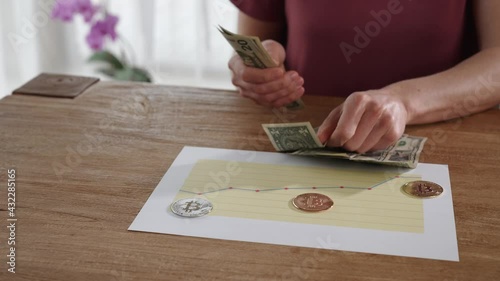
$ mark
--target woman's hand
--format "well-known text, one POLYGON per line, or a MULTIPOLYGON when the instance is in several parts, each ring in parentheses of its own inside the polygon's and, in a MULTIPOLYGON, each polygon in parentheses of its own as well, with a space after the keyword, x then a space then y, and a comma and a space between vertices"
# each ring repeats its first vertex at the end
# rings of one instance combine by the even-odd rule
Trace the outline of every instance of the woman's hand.
POLYGON ((303 88, 304 80, 296 71, 286 71, 284 66, 285 56, 285 50, 281 44, 272 40, 266 40, 262 42, 264 47, 278 66, 273 68, 261 69, 246 66, 240 57, 236 53, 230 60, 228 65, 232 73, 232 82, 238 89, 241 96, 252 99, 258 104, 273 107, 280 107, 288 104, 300 98, 305 93, 303 88))
POLYGON ((327 146, 336 147, 342 147, 350 151, 355 151, 359 153, 363 153, 373 150, 384 149, 398 140, 404 132, 405 127, 407 123, 408 112, 399 94, 386 89, 352 93, 344 103, 332 110, 319 129, 318 134, 319 139, 323 143, 327 142, 327 146))

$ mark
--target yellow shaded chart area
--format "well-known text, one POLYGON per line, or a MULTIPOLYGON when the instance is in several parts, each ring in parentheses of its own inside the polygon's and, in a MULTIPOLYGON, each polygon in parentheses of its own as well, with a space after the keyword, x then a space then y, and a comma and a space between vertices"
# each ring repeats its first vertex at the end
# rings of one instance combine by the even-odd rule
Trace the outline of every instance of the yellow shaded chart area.
POLYGON ((194 166, 175 199, 199 197, 212 201, 214 208, 209 216, 218 216, 256 219, 357 228, 420 233, 424 233, 423 206, 422 200, 409 197, 400 191, 401 186, 407 182, 422 179, 419 175, 398 174, 364 169, 331 168, 282 165, 215 160, 199 160, 194 166), (292 201, 297 195, 310 192, 319 193, 329 196, 334 202, 333 207, 327 211, 317 212, 304 212, 293 207, 292 201))

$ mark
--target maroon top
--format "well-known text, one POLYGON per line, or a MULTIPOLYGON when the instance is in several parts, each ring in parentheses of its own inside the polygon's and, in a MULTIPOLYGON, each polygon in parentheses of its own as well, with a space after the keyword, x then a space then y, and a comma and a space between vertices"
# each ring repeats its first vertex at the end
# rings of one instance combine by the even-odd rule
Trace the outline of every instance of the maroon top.
POLYGON ((287 52, 286 63, 288 69, 296 70, 305 78, 305 87, 307 94, 320 95, 347 96, 353 92, 372 89, 377 89, 398 81, 432 74, 452 67, 476 50, 476 40, 470 15, 470 0, 333 0, 230 0, 245 14, 260 20, 277 22, 282 21, 287 23, 287 39, 284 43, 287 52))

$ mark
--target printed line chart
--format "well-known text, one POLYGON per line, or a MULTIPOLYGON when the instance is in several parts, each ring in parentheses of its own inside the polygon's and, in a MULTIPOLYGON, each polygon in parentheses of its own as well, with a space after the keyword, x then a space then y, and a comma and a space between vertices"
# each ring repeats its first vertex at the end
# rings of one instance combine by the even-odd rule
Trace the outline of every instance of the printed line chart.
POLYGON ((421 233, 424 229, 423 216, 423 205, 421 201, 410 198, 401 193, 400 188, 404 183, 421 179, 420 175, 401 174, 361 170, 345 169, 330 169, 322 167, 306 167, 240 162, 232 163, 233 169, 227 169, 229 162, 221 160, 203 160, 196 162, 174 200, 192 197, 202 197, 212 202, 214 209, 208 216, 220 216, 255 219, 350 227, 421 233), (291 199, 305 192, 319 192, 331 198, 335 205, 328 211, 311 214, 296 210, 291 204, 291 199))
POLYGON ((254 188, 255 189, 250 188, 232 187, 234 186, 224 187, 216 190, 212 190, 201 192, 195 192, 181 189, 180 192, 188 193, 198 195, 203 195, 222 191, 231 190, 236 190, 256 192, 261 192, 283 190, 312 190, 335 189, 352 189, 367 190, 371 190, 383 184, 399 178, 417 180, 421 178, 418 176, 413 176, 396 176, 389 179, 376 184, 369 187, 349 186, 341 186, 343 185, 335 186, 320 186, 298 187, 273 187, 264 189, 254 188))

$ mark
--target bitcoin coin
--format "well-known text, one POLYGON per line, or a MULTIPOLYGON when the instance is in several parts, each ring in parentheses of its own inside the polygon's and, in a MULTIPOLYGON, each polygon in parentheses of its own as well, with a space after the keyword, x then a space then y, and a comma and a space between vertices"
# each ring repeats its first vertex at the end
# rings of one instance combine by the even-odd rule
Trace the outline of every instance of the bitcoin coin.
POLYGON ((443 193, 444 189, 439 185, 433 182, 425 181, 413 181, 404 184, 401 189, 404 193, 413 197, 422 198, 433 198, 437 197, 443 193))
POLYGON ((322 194, 316 193, 305 193, 297 196, 292 200, 293 206, 301 210, 309 212, 317 212, 327 210, 333 206, 334 202, 327 196, 322 194))
POLYGON ((192 218, 195 217, 200 217, 206 215, 212 211, 213 207, 212 203, 206 199, 198 198, 189 198, 185 199, 181 199, 173 203, 172 203, 170 207, 173 213, 179 216, 192 218))

